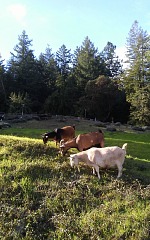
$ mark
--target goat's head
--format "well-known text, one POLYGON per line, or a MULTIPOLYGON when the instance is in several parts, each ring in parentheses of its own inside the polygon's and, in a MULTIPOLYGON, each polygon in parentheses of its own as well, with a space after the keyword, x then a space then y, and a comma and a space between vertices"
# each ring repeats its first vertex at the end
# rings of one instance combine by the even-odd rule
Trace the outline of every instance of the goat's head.
POLYGON ((65 140, 63 138, 60 142, 60 147, 65 147, 65 140))
POLYGON ((48 140, 48 134, 46 132, 43 136, 42 134, 43 142, 45 144, 46 144, 48 140))
POLYGON ((77 166, 79 162, 78 158, 76 154, 71 154, 69 158, 70 159, 70 163, 71 167, 76 166, 77 166))
POLYGON ((53 140, 57 139, 56 138, 56 132, 54 131, 46 133, 41 137, 43 137, 43 141, 45 145, 46 144, 49 138, 50 141, 50 139, 53 140))

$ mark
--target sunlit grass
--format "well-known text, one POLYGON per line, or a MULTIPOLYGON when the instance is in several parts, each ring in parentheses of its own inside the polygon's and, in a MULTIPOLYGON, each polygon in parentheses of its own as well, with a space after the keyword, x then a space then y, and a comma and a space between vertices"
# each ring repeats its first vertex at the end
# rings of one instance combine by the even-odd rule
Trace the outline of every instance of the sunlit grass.
POLYGON ((54 142, 50 141, 47 146, 43 144, 42 139, 28 136, 22 133, 26 137, 19 137, 11 135, 0 135, 0 197, 1 201, 0 210, 0 239, 26 239, 30 240, 35 239, 64 239, 77 240, 92 239, 96 240, 100 239, 115 240, 123 239, 136 240, 148 240, 150 237, 149 227, 150 217, 150 191, 149 187, 150 181, 150 165, 149 144, 147 136, 144 139, 144 133, 137 137, 137 134, 115 133, 116 134, 105 133, 105 141, 106 145, 115 145, 122 146, 124 142, 128 142, 127 155, 124 166, 122 179, 116 180, 117 170, 101 170, 101 180, 92 175, 92 169, 82 165, 80 172, 76 169, 70 167, 69 161, 67 156, 63 157, 60 156, 54 142))
POLYGON ((144 133, 140 134, 134 133, 127 133, 123 132, 111 133, 106 132, 105 135, 105 142, 106 146, 111 146, 116 145, 122 147, 122 146, 125 142, 128 143, 127 150, 127 155, 129 155, 132 157, 136 158, 150 161, 150 133, 144 133))

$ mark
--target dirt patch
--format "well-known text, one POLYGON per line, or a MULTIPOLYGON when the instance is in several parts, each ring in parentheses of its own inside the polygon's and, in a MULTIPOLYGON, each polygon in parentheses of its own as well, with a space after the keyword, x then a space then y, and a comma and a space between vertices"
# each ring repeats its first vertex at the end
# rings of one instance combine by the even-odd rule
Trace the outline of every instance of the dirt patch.
POLYGON ((88 120, 76 118, 69 118, 69 117, 61 119, 56 117, 54 117, 47 120, 41 120, 39 121, 35 120, 31 120, 24 122, 18 123, 14 123, 11 125, 12 127, 21 128, 30 128, 39 129, 52 130, 55 128, 63 127, 67 125, 71 125, 71 126, 75 125, 76 129, 79 131, 86 131, 84 132, 94 131, 102 127, 97 127, 95 121, 91 120, 88 120))
MULTIPOLYGON (((10 123, 11 125, 11 127, 20 128, 28 128, 39 129, 43 129, 46 131, 50 131, 56 128, 60 128, 68 125, 72 126, 75 125, 77 131, 87 132, 96 131, 99 129, 101 129, 104 131, 112 131, 112 129, 116 131, 125 131, 130 132, 143 133, 140 131, 134 130, 134 128, 132 126, 125 124, 124 125, 120 123, 103 123, 99 121, 96 121, 92 119, 89 120, 87 119, 77 117, 63 116, 53 116, 49 118, 44 120, 39 120, 33 119, 26 121, 10 123)), ((150 132, 150 130, 148 130, 144 129, 143 132, 149 132, 150 132)))

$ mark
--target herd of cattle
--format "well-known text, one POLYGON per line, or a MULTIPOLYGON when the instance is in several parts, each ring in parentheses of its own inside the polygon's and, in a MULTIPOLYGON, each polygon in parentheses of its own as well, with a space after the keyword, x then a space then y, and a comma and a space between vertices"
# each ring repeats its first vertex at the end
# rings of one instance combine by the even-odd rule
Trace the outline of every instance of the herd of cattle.
POLYGON ((61 128, 57 128, 50 132, 46 133, 42 136, 44 144, 46 144, 48 140, 55 140, 56 142, 56 147, 59 143, 59 149, 62 156, 64 156, 69 149, 72 148, 76 148, 79 152, 75 154, 71 154, 69 158, 70 158, 70 164, 73 168, 73 166, 77 166, 79 171, 79 162, 81 162, 93 168, 93 174, 95 174, 95 169, 100 180, 99 166, 101 168, 112 168, 117 167, 118 171, 118 178, 121 177, 122 173, 123 164, 125 159, 127 144, 126 142, 122 147, 122 148, 116 146, 110 147, 104 147, 104 133, 100 130, 96 132, 92 132, 83 134, 79 134, 78 136, 75 136, 75 126, 66 126, 61 128))

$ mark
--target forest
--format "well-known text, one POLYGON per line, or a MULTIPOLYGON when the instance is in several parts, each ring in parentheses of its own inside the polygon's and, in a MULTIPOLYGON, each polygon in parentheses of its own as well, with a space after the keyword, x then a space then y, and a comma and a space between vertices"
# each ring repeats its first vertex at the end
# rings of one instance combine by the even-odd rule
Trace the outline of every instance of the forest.
POLYGON ((76 48, 73 53, 63 44, 56 53, 53 53, 51 46, 47 45, 45 52, 40 54, 37 59, 32 48, 32 40, 30 40, 25 30, 18 37, 18 43, 10 54, 10 58, 6 64, 1 55, 0 58, 0 112, 9 113, 21 114, 22 110, 25 114, 34 113, 47 113, 53 115, 70 115, 83 117, 92 119, 96 119, 103 122, 110 121, 135 124, 140 125, 150 125, 150 35, 140 27, 138 22, 134 21, 128 34, 126 41, 126 68, 123 67, 123 63, 116 54, 116 46, 109 41, 101 52, 94 45, 87 35, 84 40, 81 46, 76 48))

